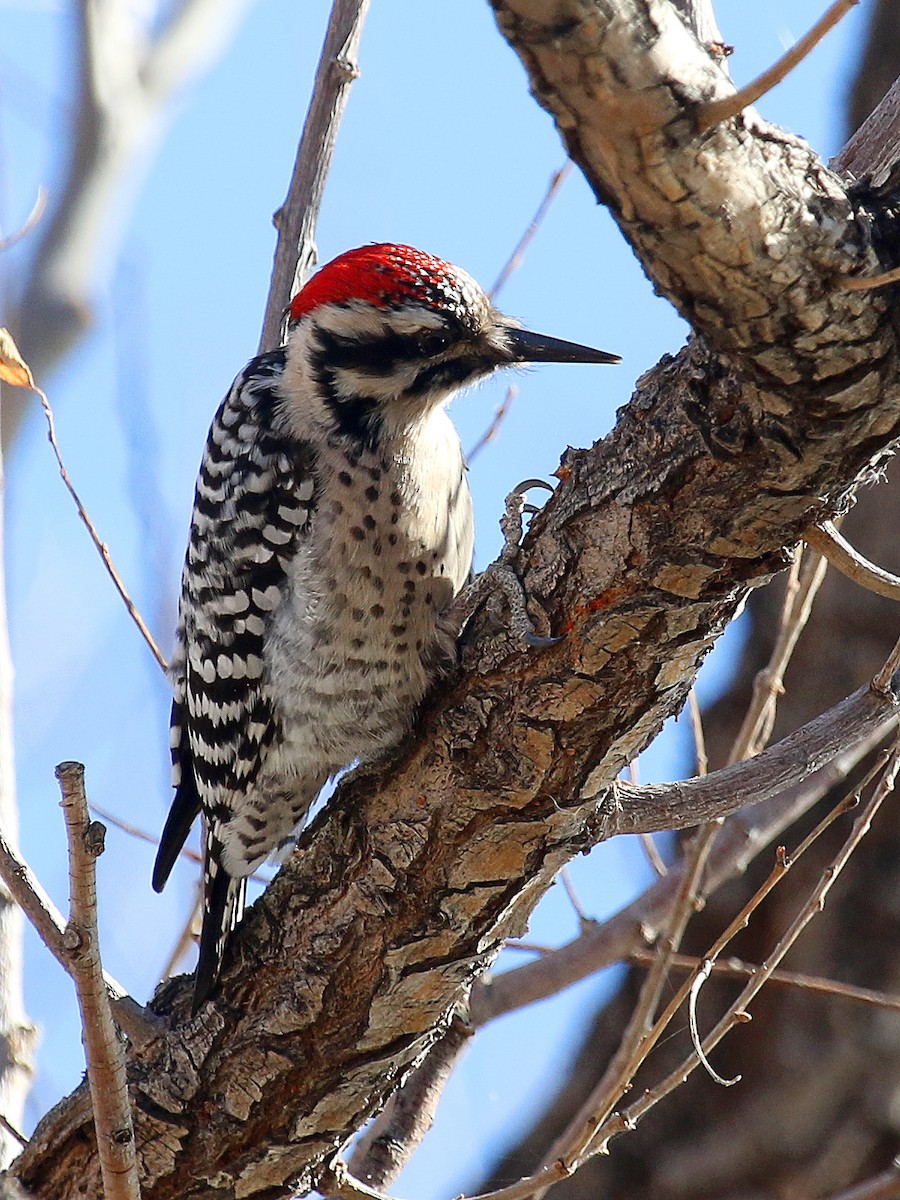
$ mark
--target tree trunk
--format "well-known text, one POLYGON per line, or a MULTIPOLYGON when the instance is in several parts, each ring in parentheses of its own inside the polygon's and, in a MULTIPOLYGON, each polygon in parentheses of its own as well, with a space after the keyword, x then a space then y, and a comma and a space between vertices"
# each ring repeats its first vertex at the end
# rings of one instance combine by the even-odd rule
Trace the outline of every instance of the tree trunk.
MULTIPOLYGON (((659 0, 519 0, 495 5, 502 28, 529 68, 534 93, 550 108, 573 157, 614 214, 658 288, 691 319, 698 333, 687 348, 646 375, 611 436, 590 450, 566 453, 556 494, 534 523, 518 565, 529 594, 564 641, 538 654, 524 653, 481 614, 464 641, 464 673, 439 693, 412 741, 388 765, 355 774, 338 793, 235 936, 218 996, 192 1021, 186 984, 175 981, 155 998, 167 1032, 129 1059, 145 1200, 284 1196, 315 1185, 335 1152, 434 1042, 506 937, 523 931, 532 908, 567 858, 615 831, 697 820, 697 814, 622 810, 612 789, 616 776, 683 702, 698 665, 751 588, 781 569, 807 525, 841 510, 900 433, 897 331, 889 295, 843 290, 841 279, 894 265, 886 247, 891 215, 877 195, 849 190, 802 143, 747 112, 698 134, 698 105, 733 91, 708 51, 693 40, 670 5, 659 0)), ((49 1113, 14 1170, 36 1197, 69 1200, 95 1185, 97 1161, 83 1092, 49 1113)))

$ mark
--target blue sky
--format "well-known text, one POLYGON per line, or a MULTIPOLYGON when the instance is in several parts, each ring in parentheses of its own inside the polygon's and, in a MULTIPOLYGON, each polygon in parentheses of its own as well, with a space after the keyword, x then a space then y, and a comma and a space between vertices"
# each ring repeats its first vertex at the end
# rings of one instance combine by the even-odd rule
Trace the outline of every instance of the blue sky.
MULTIPOLYGON (((46 386, 57 413, 58 434, 71 474, 141 609, 167 652, 195 475, 209 420, 231 379, 256 348, 274 246, 271 216, 285 193, 327 14, 323 0, 257 0, 218 66, 173 105, 159 152, 136 166, 129 189, 138 199, 110 224, 109 244, 95 277, 96 319, 90 335, 46 386)), ((360 49, 361 77, 354 85, 324 200, 318 239, 322 261, 352 245, 377 240, 408 241, 459 263, 489 286, 528 222, 564 155, 550 119, 530 99, 522 67, 497 33, 484 0, 374 0, 360 49)), ((136 825, 157 832, 168 808, 167 688, 109 584, 60 484, 37 407, 8 468, 8 585, 16 683, 17 769, 24 853, 61 908, 67 897, 64 833, 52 767, 66 757, 86 762, 90 798, 136 825)), ((588 445, 608 431, 638 376, 684 340, 685 327, 667 303, 658 299, 609 217, 573 173, 499 303, 534 329, 615 350, 625 359, 620 367, 546 366, 515 377, 518 395, 499 437, 476 460, 470 473, 478 523, 477 563, 495 556, 503 497, 521 478, 551 475, 566 445, 588 445)), ((473 1179, 563 1069, 572 1034, 589 1015, 602 981, 588 981, 558 999, 504 1020, 481 1033, 446 1095, 435 1130, 397 1189, 427 1199, 452 1193, 473 1179)), ((0 227, 9 232, 24 220, 40 182, 55 191, 73 82, 71 6, 51 0, 0 4, 0 227)), ((99 869, 105 966, 143 1000, 151 991, 191 902, 193 870, 185 864, 162 898, 149 891, 152 848, 111 828, 99 869)), ((785 83, 759 104, 760 111, 831 155, 842 142, 840 97, 856 62, 869 5, 863 3, 785 83)), ((26 1004, 44 1031, 28 1124, 78 1081, 83 1066, 72 987, 30 934, 26 1004)), ((721 0, 718 9, 735 79, 745 82, 769 64, 822 13, 825 0, 721 0)), ((647 880, 647 866, 633 842, 622 839, 573 864, 573 878, 586 909, 598 917, 626 903, 647 880)), ((498 379, 458 399, 452 408, 465 447, 478 440, 511 380, 498 379)), ((557 886, 535 916, 532 936, 543 943, 564 940, 577 932, 573 911, 557 886)), ((641 763, 645 778, 679 771, 679 736, 669 731, 641 763)), ((30 251, 27 243, 0 260, 1 294, 14 296, 30 251)), ((727 674, 727 650, 705 671, 707 693, 727 674)))

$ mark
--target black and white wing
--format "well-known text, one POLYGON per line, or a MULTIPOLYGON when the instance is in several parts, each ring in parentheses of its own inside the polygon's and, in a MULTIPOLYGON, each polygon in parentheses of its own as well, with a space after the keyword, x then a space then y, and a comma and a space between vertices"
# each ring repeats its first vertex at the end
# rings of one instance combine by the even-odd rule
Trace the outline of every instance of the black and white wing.
POLYGON ((215 984, 226 939, 242 913, 246 877, 271 846, 226 873, 223 865, 224 829, 258 778, 270 747, 280 735, 279 717, 264 670, 264 643, 272 616, 286 595, 288 565, 304 538, 316 500, 315 457, 312 448, 287 434, 280 416, 279 379, 284 368, 283 349, 255 358, 238 377, 213 420, 199 474, 181 591, 171 727, 174 800, 163 832, 153 874, 153 888, 162 890, 197 814, 204 814, 204 910, 194 1002, 195 1010, 215 984))

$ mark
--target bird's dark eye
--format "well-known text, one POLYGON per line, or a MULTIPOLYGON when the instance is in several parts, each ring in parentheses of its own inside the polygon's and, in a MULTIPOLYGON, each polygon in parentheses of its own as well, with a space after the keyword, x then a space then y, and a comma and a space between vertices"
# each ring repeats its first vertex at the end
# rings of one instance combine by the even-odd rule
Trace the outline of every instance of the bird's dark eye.
POLYGON ((417 347, 419 354, 423 357, 434 357, 446 351, 452 343, 452 339, 449 333, 440 331, 423 331, 417 338, 417 347))

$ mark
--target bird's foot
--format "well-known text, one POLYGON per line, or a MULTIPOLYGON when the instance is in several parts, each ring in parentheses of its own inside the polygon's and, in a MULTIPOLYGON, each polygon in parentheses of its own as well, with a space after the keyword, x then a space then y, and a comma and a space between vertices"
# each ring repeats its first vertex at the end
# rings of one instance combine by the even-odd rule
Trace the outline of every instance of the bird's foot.
POLYGON ((500 526, 505 541, 499 557, 471 582, 455 599, 448 615, 458 634, 481 605, 485 603, 492 622, 500 628, 508 629, 518 641, 533 648, 544 648, 557 644, 563 638, 538 635, 528 610, 525 592, 515 568, 523 532, 523 514, 535 514, 539 510, 527 502, 527 493, 534 488, 543 488, 552 492, 552 486, 540 479, 528 479, 519 484, 507 497, 500 526), (507 602, 508 616, 504 618, 501 612, 500 592, 507 602))

